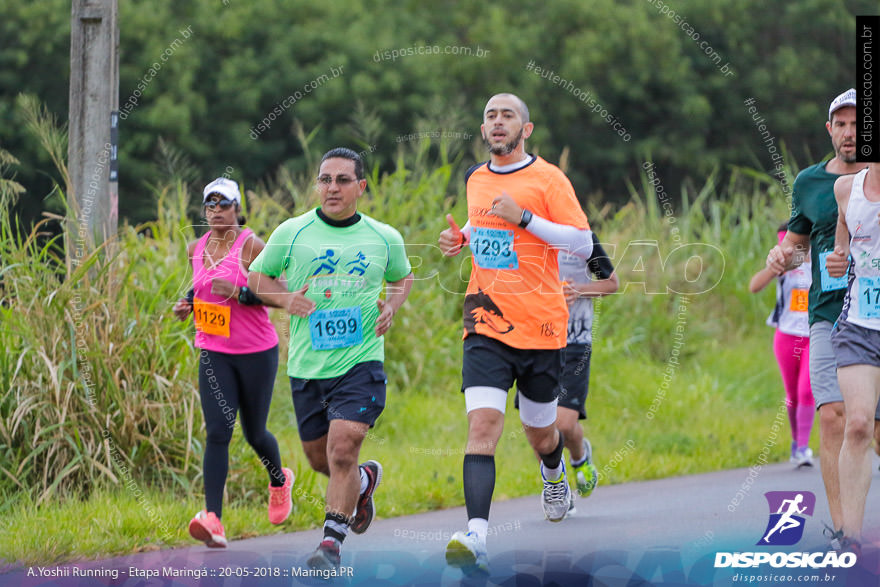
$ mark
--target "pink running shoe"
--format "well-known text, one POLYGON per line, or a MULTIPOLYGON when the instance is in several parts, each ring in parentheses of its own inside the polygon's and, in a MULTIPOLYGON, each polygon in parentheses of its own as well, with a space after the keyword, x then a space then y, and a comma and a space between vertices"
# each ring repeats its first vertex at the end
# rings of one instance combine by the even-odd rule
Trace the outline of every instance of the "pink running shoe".
POLYGON ((214 513, 202 510, 189 522, 189 532, 191 536, 197 540, 205 542, 208 547, 217 548, 226 548, 227 542, 223 525, 214 513))
POLYGON ((288 517, 292 509, 291 491, 295 476, 289 467, 282 469, 286 479, 284 485, 280 487, 269 486, 269 495, 268 518, 271 523, 277 525, 283 523, 288 517))

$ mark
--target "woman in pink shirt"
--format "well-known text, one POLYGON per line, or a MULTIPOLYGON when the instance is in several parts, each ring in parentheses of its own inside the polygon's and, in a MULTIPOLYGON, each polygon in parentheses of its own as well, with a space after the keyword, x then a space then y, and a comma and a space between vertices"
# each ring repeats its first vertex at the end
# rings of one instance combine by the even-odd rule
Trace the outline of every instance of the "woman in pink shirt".
POLYGON ((282 467, 277 440, 266 428, 278 361, 278 336, 269 319, 267 309, 247 286, 247 269, 266 244, 243 226, 244 220, 240 215, 241 196, 237 182, 219 177, 204 188, 203 201, 209 232, 187 246, 193 270, 193 290, 174 305, 174 313, 179 320, 186 320, 192 312, 196 328, 195 346, 200 349, 199 372, 199 388, 207 435, 203 464, 206 508, 198 513, 189 523, 189 534, 211 547, 226 547, 225 531, 221 522, 222 501, 228 468, 228 449, 237 415, 240 411, 244 436, 260 458, 269 474, 269 521, 278 525, 288 517, 292 507, 291 492, 294 476, 290 469, 282 467))

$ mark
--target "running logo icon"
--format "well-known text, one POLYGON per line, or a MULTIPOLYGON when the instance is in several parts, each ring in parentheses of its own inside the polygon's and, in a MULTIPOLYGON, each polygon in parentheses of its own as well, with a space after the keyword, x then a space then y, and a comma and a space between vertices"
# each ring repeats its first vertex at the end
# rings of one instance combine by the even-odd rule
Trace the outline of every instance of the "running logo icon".
POLYGON ((805 516, 813 516, 816 499, 813 493, 806 491, 774 491, 765 493, 770 512, 768 523, 763 536, 757 545, 787 546, 796 544, 802 537, 805 524, 805 516))

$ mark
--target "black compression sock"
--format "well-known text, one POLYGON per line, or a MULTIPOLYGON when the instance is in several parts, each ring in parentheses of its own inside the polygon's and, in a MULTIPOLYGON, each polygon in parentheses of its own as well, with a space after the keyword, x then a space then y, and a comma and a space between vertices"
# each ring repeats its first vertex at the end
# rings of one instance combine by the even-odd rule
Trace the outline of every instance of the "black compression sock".
POLYGON ((493 455, 487 455, 465 454, 463 465, 463 485, 468 519, 479 518, 488 520, 495 480, 495 463, 493 455))
POLYGON ((556 469, 559 465, 562 457, 564 446, 564 437, 562 432, 558 430, 558 443, 555 449, 550 453, 541 455, 541 459, 546 469, 556 469))
POLYGON ((325 515, 324 532, 324 538, 332 538, 336 540, 341 544, 345 539, 349 528, 350 522, 349 518, 340 514, 327 512, 325 515))

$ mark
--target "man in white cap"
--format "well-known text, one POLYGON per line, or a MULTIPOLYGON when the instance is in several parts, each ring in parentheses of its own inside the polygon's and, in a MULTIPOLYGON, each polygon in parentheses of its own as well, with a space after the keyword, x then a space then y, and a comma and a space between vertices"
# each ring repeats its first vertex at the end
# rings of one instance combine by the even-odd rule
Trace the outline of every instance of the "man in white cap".
POLYGON ((856 91, 852 88, 836 97, 831 103, 826 124, 835 154, 830 160, 810 166, 799 173, 793 185, 792 214, 788 224, 788 231, 781 243, 769 251, 766 266, 779 275, 801 264, 809 246, 812 263, 812 282, 808 298, 810 333, 810 378, 816 406, 820 416, 820 463, 832 520, 831 547, 841 549, 843 518, 840 502, 839 457, 844 436, 845 420, 844 404, 837 378, 835 357, 831 344, 831 330, 840 313, 846 291, 846 279, 830 277, 825 260, 833 252, 837 217, 837 205, 834 195, 834 183, 841 176, 856 173, 866 166, 856 161, 856 91))

